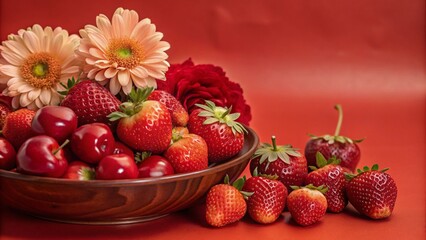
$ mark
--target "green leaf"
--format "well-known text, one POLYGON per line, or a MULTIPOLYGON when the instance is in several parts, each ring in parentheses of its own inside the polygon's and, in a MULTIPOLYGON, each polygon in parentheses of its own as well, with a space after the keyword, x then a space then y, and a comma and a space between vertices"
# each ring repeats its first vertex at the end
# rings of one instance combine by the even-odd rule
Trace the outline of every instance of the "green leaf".
POLYGON ((370 170, 368 166, 364 166, 363 169, 364 173, 365 172, 370 170))
POLYGON ((206 125, 215 123, 219 121, 217 118, 208 118, 202 123, 206 125))
POLYGON ((224 183, 229 185, 230 183, 230 179, 228 174, 226 174, 224 178, 224 183))
POLYGON ((316 165, 320 168, 321 168, 327 165, 327 161, 323 154, 321 152, 317 151, 316 156, 316 165))
POLYGON ((241 191, 245 183, 246 179, 246 178, 244 175, 243 177, 238 179, 235 181, 234 182, 232 185, 233 186, 240 191, 241 191))
POLYGON ((319 169, 315 166, 308 166, 309 169, 313 171, 317 170, 319 169))
POLYGON ((374 164, 371 169, 371 170, 375 171, 379 170, 379 168, 378 164, 374 164))

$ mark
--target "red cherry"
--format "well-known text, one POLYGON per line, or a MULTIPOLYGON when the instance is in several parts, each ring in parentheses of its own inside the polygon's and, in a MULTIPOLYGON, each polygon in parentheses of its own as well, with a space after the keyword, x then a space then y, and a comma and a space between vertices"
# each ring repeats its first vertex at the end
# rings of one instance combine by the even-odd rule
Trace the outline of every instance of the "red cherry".
POLYGON ((127 154, 133 158, 134 160, 134 153, 128 146, 121 142, 117 141, 115 141, 115 144, 114 149, 112 154, 118 154, 122 153, 127 154))
POLYGON ((32 122, 32 129, 36 134, 41 135, 47 135, 53 137, 58 143, 62 143, 74 132, 77 127, 77 117, 73 110, 69 108, 60 106, 45 106, 36 112, 32 122))
POLYGON ((170 162, 165 158, 161 156, 157 155, 151 155, 138 164, 139 172, 139 178, 150 177, 158 177, 163 176, 170 175, 174 174, 174 170, 170 162))
POLYGON ((16 167, 16 152, 12 144, 9 142, 4 138, 0 137, 0 169, 10 170, 16 167))
POLYGON ((114 137, 110 129, 106 124, 100 123, 94 123, 90 124, 86 124, 81 126, 75 130, 71 137, 71 148, 73 152, 79 159, 88 163, 97 163, 104 157, 109 155, 113 152, 115 144, 114 137))
POLYGON ((95 178, 95 170, 90 166, 86 163, 81 161, 74 161, 69 164, 67 169, 65 173, 62 177, 62 178, 78 180, 91 180, 95 178))
POLYGON ((98 164, 96 171, 96 179, 106 180, 123 179, 133 179, 138 177, 138 169, 136 164, 133 158, 126 154, 113 154, 115 155, 110 155, 103 158, 98 164))
POLYGON ((60 177, 64 174, 68 164, 63 151, 62 146, 60 146, 54 138, 44 135, 41 135, 30 138, 23 143, 17 153, 17 172, 26 174, 42 176, 53 177, 60 177))

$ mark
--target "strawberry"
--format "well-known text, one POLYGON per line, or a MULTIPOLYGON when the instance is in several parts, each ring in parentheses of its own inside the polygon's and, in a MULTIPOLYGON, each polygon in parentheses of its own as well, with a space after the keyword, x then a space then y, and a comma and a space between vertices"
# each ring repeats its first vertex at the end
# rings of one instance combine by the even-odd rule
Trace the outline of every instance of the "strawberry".
POLYGON ((254 177, 248 178, 242 189, 245 192, 253 192, 253 194, 248 198, 247 203, 247 210, 251 218, 255 221, 259 223, 266 224, 275 222, 281 214, 285 206, 285 203, 288 193, 287 189, 284 184, 276 179, 278 177, 268 176, 263 175, 259 177, 255 170, 254 177))
POLYGON ((305 180, 305 184, 311 184, 315 186, 325 185, 329 190, 324 194, 327 200, 328 205, 327 210, 331 212, 337 213, 342 211, 346 206, 348 202, 345 192, 346 187, 345 170, 339 165, 340 160, 334 157, 331 158, 327 161, 323 155, 319 152, 317 152, 316 157, 316 165, 318 168, 314 166, 309 166, 313 171, 308 174, 305 180))
POLYGON ((290 213, 295 222, 302 226, 306 226, 311 225, 321 220, 325 214, 327 209, 327 202, 326 198, 324 194, 327 190, 327 188, 323 186, 316 187, 311 184, 303 187, 292 186, 293 191, 288 195, 287 202, 287 206, 290 213))
POLYGON ((209 157, 209 163, 215 163, 222 162, 237 154, 242 149, 244 142, 244 133, 246 130, 243 125, 236 121, 240 115, 239 113, 234 113, 230 114, 231 108, 222 107, 218 107, 212 102, 206 100, 206 105, 196 104, 199 108, 192 111, 189 117, 188 126, 189 132, 199 135, 206 141, 208 147, 209 157))
POLYGON ((397 196, 397 187, 392 177, 385 172, 389 169, 379 170, 379 167, 376 163, 371 169, 367 166, 362 169, 358 169, 358 174, 346 174, 347 179, 349 180, 346 190, 349 202, 354 206, 357 211, 366 216, 373 219, 381 219, 389 217, 391 215, 394 208, 397 196))
POLYGON ((2 133, 7 140, 17 149, 29 138, 35 135, 31 127, 32 121, 35 115, 35 111, 24 108, 22 108, 8 114, 5 120, 3 129, 2 133))
POLYGON ((216 185, 211 188, 208 193, 206 199, 206 222, 210 225, 216 227, 222 227, 229 224, 236 222, 243 218, 245 214, 247 209, 247 205, 243 194, 251 195, 247 193, 241 193, 240 190, 244 184, 245 179, 243 178, 239 179, 232 184, 234 185, 230 185, 228 175, 225 179, 225 183, 216 185))
POLYGON ((4 103, 0 103, 0 131, 3 128, 6 117, 10 112, 12 112, 11 108, 5 104, 4 103))
POLYGON ((78 118, 78 125, 80 126, 86 124, 97 122, 104 123, 113 128, 113 123, 109 121, 107 116, 111 113, 119 110, 119 106, 121 103, 112 93, 95 81, 89 80, 75 81, 73 78, 68 80, 67 86, 63 86, 69 90, 59 93, 66 95, 60 105, 71 108, 76 114, 78 118))
POLYGON ((183 173, 196 171, 201 170, 208 168, 208 154, 207 145, 203 138, 195 134, 175 134, 173 137, 173 142, 165 152, 163 155, 168 159, 176 173, 183 173))
POLYGON ((278 146, 276 144, 276 140, 275 136, 272 136, 272 144, 264 143, 257 149, 250 163, 250 171, 253 172, 256 168, 260 174, 271 175, 277 175, 279 180, 290 190, 290 186, 295 185, 302 185, 307 174, 307 163, 305 158, 303 155, 290 145, 278 146))
POLYGON ((135 150, 140 151, 147 151, 155 153, 161 153, 167 149, 172 139, 172 122, 170 114, 168 110, 164 105, 157 101, 147 100, 148 95, 152 92, 153 88, 146 88, 132 89, 129 95, 130 102, 125 102, 120 105, 120 111, 113 112, 108 116, 111 121, 119 120, 116 131, 118 138, 124 143, 135 150))
POLYGON ((148 100, 155 100, 160 102, 166 106, 170 113, 172 120, 173 126, 185 127, 187 124, 189 117, 188 113, 182 105, 174 96, 169 93, 165 91, 159 90, 155 90, 149 95, 148 100))
POLYGON ((318 151, 322 153, 327 160, 333 156, 341 160, 340 165, 349 169, 353 172, 356 168, 357 165, 360 160, 360 147, 356 144, 363 141, 365 139, 354 140, 344 136, 340 136, 340 131, 343 118, 343 111, 341 105, 336 105, 335 108, 338 111, 339 115, 338 121, 335 132, 333 136, 329 135, 317 136, 311 135, 311 139, 307 143, 305 149, 305 155, 308 162, 309 166, 315 166, 316 162, 316 154, 318 151))

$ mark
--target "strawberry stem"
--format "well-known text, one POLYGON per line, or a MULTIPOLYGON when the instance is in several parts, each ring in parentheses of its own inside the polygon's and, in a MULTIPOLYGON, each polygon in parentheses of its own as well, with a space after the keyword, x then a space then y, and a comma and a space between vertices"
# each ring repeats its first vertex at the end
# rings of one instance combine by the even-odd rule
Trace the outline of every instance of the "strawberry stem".
POLYGON ((274 136, 271 137, 272 143, 273 151, 277 151, 278 149, 277 148, 276 141, 276 137, 274 136))
POLYGON ((226 111, 219 117, 223 119, 224 118, 230 113, 231 109, 232 108, 230 108, 226 109, 226 111))
POLYGON ((67 139, 61 144, 63 145, 61 145, 51 153, 54 155, 56 155, 59 151, 60 150, 64 148, 70 141, 71 140, 67 139))
POLYGON ((338 112, 338 121, 334 135, 335 136, 339 136, 340 132, 343 119, 343 112, 342 108, 340 104, 336 104, 338 105, 335 105, 335 108, 338 112))

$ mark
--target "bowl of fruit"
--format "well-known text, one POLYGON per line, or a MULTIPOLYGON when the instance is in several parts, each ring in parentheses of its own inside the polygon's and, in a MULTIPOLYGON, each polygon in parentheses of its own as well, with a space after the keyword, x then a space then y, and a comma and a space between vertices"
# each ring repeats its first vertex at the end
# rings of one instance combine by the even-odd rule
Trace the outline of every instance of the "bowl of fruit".
POLYGON ((120 224, 152 220, 186 208, 204 196, 212 186, 222 181, 227 174, 233 180, 243 172, 257 148, 259 141, 255 131, 237 122, 238 113, 230 113, 230 109, 218 106, 207 100, 205 105, 197 104, 198 108, 188 114, 179 102, 168 93, 150 88, 139 89, 132 91, 123 103, 102 86, 92 80, 84 80, 74 84, 58 106, 45 106, 37 110, 22 108, 7 114, 0 139, 0 168, 0 201, 4 204, 33 216, 56 221, 87 224, 120 224))

